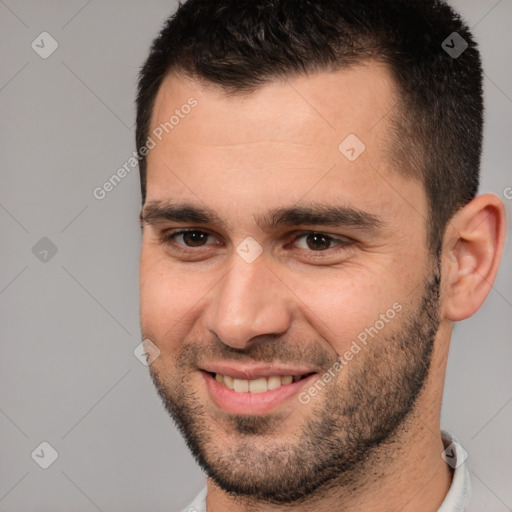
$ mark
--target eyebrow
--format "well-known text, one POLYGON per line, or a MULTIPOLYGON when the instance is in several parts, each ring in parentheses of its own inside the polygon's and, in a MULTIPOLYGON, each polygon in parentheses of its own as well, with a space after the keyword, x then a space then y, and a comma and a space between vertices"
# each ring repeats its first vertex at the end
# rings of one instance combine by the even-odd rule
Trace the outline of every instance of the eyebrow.
MULTIPOLYGON (((275 230, 280 227, 290 227, 304 225, 317 225, 335 227, 350 227, 369 231, 373 231, 383 226, 384 222, 380 217, 368 212, 350 207, 328 205, 317 203, 306 203, 308 204, 297 205, 272 209, 265 213, 257 215, 255 219, 258 226, 265 231, 275 230)), ((216 212, 205 206, 197 206, 189 203, 175 202, 151 201, 145 205, 141 213, 140 219, 143 224, 152 225, 168 221, 198 224, 217 225, 228 231, 228 225, 216 212)))

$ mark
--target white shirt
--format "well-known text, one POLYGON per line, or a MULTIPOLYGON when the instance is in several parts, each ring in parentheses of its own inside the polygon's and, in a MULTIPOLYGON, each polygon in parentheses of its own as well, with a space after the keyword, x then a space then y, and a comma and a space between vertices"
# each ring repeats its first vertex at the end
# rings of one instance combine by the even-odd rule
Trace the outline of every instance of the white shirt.
MULTIPOLYGON (((456 438, 447 431, 441 430, 442 438, 445 449, 445 459, 454 469, 452 482, 447 494, 438 512, 473 512, 467 507, 471 496, 471 488, 469 474, 465 461, 466 453, 456 438)), ((207 512, 206 502, 207 491, 205 487, 196 497, 192 503, 181 512, 207 512)), ((485 512, 480 510, 479 512, 485 512)))

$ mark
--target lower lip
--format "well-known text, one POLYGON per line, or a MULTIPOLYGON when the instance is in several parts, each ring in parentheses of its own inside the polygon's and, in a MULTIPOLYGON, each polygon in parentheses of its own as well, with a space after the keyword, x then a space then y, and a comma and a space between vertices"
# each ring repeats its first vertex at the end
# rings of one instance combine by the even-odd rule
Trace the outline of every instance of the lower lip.
POLYGON ((310 375, 296 382, 282 386, 276 389, 260 393, 252 393, 248 392, 242 393, 236 392, 228 388, 216 381, 212 375, 206 372, 202 372, 206 385, 214 403, 228 413, 246 415, 264 414, 269 413, 289 399, 298 394, 301 388, 308 386, 317 375, 315 374, 310 375))

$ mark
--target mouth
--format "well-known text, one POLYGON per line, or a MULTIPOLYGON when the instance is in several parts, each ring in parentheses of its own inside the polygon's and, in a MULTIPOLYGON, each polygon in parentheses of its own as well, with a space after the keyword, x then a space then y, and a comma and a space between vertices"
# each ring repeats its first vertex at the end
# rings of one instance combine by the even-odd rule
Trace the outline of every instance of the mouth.
POLYGON ((231 390, 237 393, 262 393, 278 389, 283 386, 298 382, 313 374, 313 372, 303 375, 274 375, 267 377, 261 377, 254 379, 242 379, 216 372, 208 372, 218 383, 231 390))
MULTIPOLYGON (((269 414, 281 406, 292 403, 292 397, 297 397, 301 389, 310 385, 318 377, 318 373, 306 370, 297 370, 275 369, 243 370, 225 367, 221 369, 208 368, 200 371, 206 386, 211 402, 219 408, 228 413, 240 415, 254 415, 269 414)), ((300 405, 298 399, 295 405, 300 405)))

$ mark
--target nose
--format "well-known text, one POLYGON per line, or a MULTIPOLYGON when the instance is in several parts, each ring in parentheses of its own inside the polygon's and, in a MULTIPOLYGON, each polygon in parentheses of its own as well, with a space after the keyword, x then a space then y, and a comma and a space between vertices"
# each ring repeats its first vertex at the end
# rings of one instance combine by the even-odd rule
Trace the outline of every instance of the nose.
POLYGON ((264 335, 282 335, 289 329, 291 318, 291 301, 292 295, 286 286, 266 264, 263 255, 253 262, 248 263, 234 253, 233 262, 230 270, 214 290, 205 312, 204 325, 207 329, 216 334, 221 341, 234 348, 241 349, 247 348, 256 337, 264 335))

